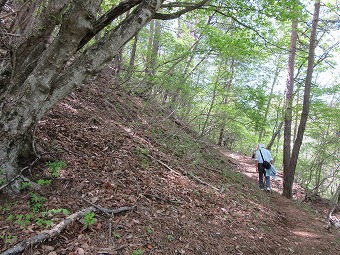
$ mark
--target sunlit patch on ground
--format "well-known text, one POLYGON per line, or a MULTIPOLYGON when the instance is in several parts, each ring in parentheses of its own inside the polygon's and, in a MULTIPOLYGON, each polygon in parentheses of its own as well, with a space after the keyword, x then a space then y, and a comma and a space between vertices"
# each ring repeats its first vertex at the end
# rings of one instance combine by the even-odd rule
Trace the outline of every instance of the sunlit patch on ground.
POLYGON ((320 235, 317 234, 312 232, 306 231, 301 231, 295 230, 297 231, 292 231, 292 233, 294 233, 296 235, 307 238, 312 238, 317 239, 321 238, 320 235))

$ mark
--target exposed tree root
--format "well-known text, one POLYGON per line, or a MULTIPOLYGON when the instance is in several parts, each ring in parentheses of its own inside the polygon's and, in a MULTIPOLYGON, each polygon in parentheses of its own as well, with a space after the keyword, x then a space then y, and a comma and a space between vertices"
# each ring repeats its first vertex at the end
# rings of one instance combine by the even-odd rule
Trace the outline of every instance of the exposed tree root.
POLYGON ((84 209, 73 214, 65 218, 63 221, 56 225, 50 230, 45 231, 38 234, 20 242, 14 246, 4 251, 0 255, 12 255, 22 253, 26 248, 34 246, 58 235, 69 225, 73 222, 83 217, 88 213, 93 211, 96 212, 103 212, 107 214, 111 215, 126 211, 134 210, 137 206, 129 207, 121 207, 117 209, 109 209, 101 207, 96 205, 97 206, 92 206, 84 209))

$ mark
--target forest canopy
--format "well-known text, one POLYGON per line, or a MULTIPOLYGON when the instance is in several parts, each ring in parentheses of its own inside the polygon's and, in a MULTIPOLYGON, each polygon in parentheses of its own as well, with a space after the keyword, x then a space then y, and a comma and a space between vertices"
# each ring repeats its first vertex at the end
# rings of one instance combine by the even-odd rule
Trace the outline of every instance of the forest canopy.
POLYGON ((193 0, 189 1, 132 0, 123 1, 113 0, 94 1, 46 0, 30 1, 13 0, 0 2, 1 12, 0 138, 0 166, 3 179, 8 181, 18 174, 22 160, 32 157, 34 150, 34 128, 48 110, 99 71, 107 62, 113 66, 116 86, 163 106, 170 114, 174 114, 186 121, 197 133, 197 138, 206 139, 232 150, 251 155, 259 142, 265 143, 272 151, 278 168, 282 169, 284 139, 283 134, 287 100, 286 93, 287 75, 292 30, 297 34, 290 110, 291 134, 288 139, 293 142, 297 139, 300 116, 303 112, 304 96, 311 44, 315 53, 312 60, 313 66, 307 123, 297 161, 295 178, 312 192, 331 197, 339 183, 339 146, 340 134, 338 65, 339 47, 339 7, 336 1, 276 1, 272 0, 244 1, 193 0), (321 5, 314 42, 311 40, 314 6, 321 5), (296 29, 292 29, 292 22, 296 22, 296 29))

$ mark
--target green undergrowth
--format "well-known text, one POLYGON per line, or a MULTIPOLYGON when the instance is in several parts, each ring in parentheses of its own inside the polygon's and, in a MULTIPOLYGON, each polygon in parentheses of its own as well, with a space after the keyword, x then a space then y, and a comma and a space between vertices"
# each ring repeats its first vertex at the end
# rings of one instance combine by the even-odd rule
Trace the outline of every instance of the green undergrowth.
MULTIPOLYGON (((177 166, 188 172, 192 173, 199 178, 224 192, 228 197, 236 200, 240 203, 245 203, 245 200, 253 199, 262 204, 268 202, 268 196, 264 196, 258 192, 258 187, 257 182, 236 171, 227 161, 226 157, 223 155, 209 143, 196 139, 191 135, 173 125, 169 119, 165 124, 152 127, 149 135, 155 144, 160 145, 162 151, 172 156, 173 160, 174 168, 177 166), (215 177, 210 178, 206 176, 212 173, 215 177)), ((137 150, 141 160, 141 165, 151 164, 147 155, 151 155, 150 151, 144 148, 138 148, 137 150)), ((200 193, 197 189, 195 192, 200 193)))
MULTIPOLYGON (((49 161, 44 164, 47 169, 47 174, 40 176, 36 176, 36 183, 25 181, 20 183, 19 191, 26 200, 24 201, 18 201, 14 199, 3 201, 0 202, 0 220, 4 223, 13 226, 3 234, 0 234, 0 244, 14 244, 18 238, 14 233, 11 233, 11 229, 19 228, 28 231, 39 228, 44 229, 49 229, 53 224, 57 223, 69 215, 69 210, 65 208, 48 208, 48 205, 50 205, 48 196, 46 196, 45 191, 49 189, 53 182, 54 178, 58 178, 62 168, 66 166, 66 163, 60 160, 56 160, 52 161, 49 161)), ((84 223, 84 228, 89 228, 94 224, 95 220, 94 214, 88 214, 84 216, 83 225, 84 223)))

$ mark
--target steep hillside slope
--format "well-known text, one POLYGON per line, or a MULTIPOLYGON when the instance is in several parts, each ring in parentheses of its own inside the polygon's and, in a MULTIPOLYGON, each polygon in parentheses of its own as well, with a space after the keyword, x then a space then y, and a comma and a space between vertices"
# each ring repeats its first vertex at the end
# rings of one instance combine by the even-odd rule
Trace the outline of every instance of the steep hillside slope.
POLYGON ((251 159, 212 145, 194 140, 184 123, 175 119, 154 102, 144 102, 113 87, 110 76, 103 74, 75 92, 49 112, 39 125, 36 132, 36 149, 39 156, 32 167, 24 172, 30 179, 49 181, 47 163, 52 166, 62 162, 66 163, 50 184, 42 185, 36 192, 25 189, 15 197, 8 197, 1 193, 0 228, 0 254, 9 254, 8 249, 23 240, 41 233, 51 221, 55 225, 66 218, 59 209, 66 209, 73 214, 91 206, 97 209, 96 215, 87 214, 86 219, 70 220, 62 231, 40 244, 29 246, 23 254, 196 254, 311 254, 340 254, 340 235, 338 231, 327 232, 324 221, 316 214, 303 209, 295 203, 284 198, 278 192, 266 193, 259 191, 256 179, 250 178, 257 174, 251 159), (101 208, 123 210, 112 215, 101 208), (87 221, 89 227, 83 227, 87 221))

